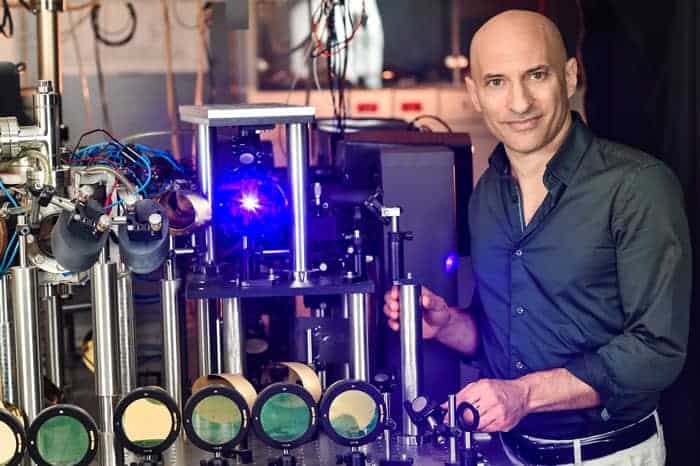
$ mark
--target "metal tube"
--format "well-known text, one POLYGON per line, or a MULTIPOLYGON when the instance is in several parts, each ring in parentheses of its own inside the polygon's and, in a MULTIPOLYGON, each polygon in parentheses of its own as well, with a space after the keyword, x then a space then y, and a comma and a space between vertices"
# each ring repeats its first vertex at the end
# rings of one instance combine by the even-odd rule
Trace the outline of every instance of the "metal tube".
MULTIPOLYGON (((163 345, 164 383, 166 391, 170 394, 180 410, 183 408, 182 389, 181 352, 179 323, 178 296, 181 281, 175 278, 175 271, 172 259, 167 259, 164 268, 164 277, 161 282, 162 323, 163 329, 163 345)), ((165 454, 165 464, 172 465, 181 464, 184 459, 184 445, 180 436, 173 445, 165 454)))
POLYGON ((118 266, 117 289, 117 327, 118 333, 120 394, 125 395, 132 391, 136 386, 136 362, 134 332, 134 317, 132 276, 125 264, 119 262, 118 266))
POLYGON ((103 252, 98 262, 91 268, 91 294, 93 314, 93 326, 95 358, 95 383, 99 409, 100 450, 98 463, 102 466, 117 466, 119 462, 117 455, 113 425, 114 409, 118 389, 117 370, 118 366, 116 353, 117 343, 116 327, 112 318, 112 312, 118 308, 117 289, 117 265, 113 262, 105 262, 105 256, 103 252))
MULTIPOLYGON (((422 315, 420 305, 420 297, 421 289, 419 285, 411 283, 403 283, 399 285, 400 299, 400 343, 401 347, 402 399, 406 401, 411 401, 422 394, 422 315)), ((405 410, 402 414, 402 435, 409 438, 418 436, 417 428, 413 423, 405 410)))
POLYGON ((14 339, 12 335, 12 324, 8 285, 8 275, 3 275, 0 279, 0 385, 0 389, 3 395, 0 398, 0 403, 5 402, 13 405, 17 404, 15 355, 13 343, 14 339))
MULTIPOLYGON (((450 394, 448 397, 448 424, 450 428, 454 429, 456 426, 456 395, 450 394)), ((453 435, 449 435, 449 462, 453 464, 457 463, 457 438, 453 435)))
POLYGON ((222 318, 223 322, 222 337, 223 369, 224 373, 239 374, 244 374, 245 362, 245 337, 243 321, 243 316, 241 304, 241 298, 236 297, 222 299, 222 318))
POLYGON ((209 301, 206 299, 196 299, 197 315, 198 345, 199 372, 199 376, 204 376, 212 374, 211 359, 211 345, 210 322, 210 314, 209 301))
POLYGON ((367 328, 368 321, 367 317, 368 307, 368 295, 361 293, 352 293, 349 295, 350 315, 350 349, 352 369, 352 375, 354 379, 365 381, 369 381, 369 344, 367 328))
MULTIPOLYGON (((389 428, 385 427, 383 432, 383 436, 385 452, 385 460, 391 460, 391 431, 389 428)), ((390 398, 391 400, 391 395, 388 391, 382 394, 383 398, 386 408, 387 418, 390 417, 391 409, 390 398)))
POLYGON ((308 129, 306 124, 286 124, 288 155, 288 164, 289 180, 292 193, 292 210, 293 270, 294 282, 305 282, 307 278, 307 209, 306 188, 308 180, 308 129))
POLYGON ((58 12, 61 11, 62 4, 62 0, 40 0, 37 4, 37 33, 38 55, 38 76, 39 80, 49 80, 53 82, 60 93, 62 89, 61 63, 60 42, 60 29, 58 23, 58 12))
POLYGON ((307 328, 305 333, 306 339, 306 362, 310 367, 314 367, 314 363, 313 340, 313 328, 307 328))
MULTIPOLYGON (((460 27, 462 18, 461 15, 461 0, 452 0, 451 5, 451 23, 450 27, 451 39, 451 54, 455 57, 461 55, 461 27, 460 27)), ((461 77, 461 70, 458 68, 454 68, 452 72, 452 82, 453 86, 462 86, 463 84, 461 77)))
POLYGON ((47 355, 47 375, 53 384, 60 389, 64 386, 62 357, 63 353, 63 345, 61 317, 54 285, 45 283, 44 287, 46 306, 46 317, 48 342, 47 355))
POLYGON ((11 267, 11 285, 12 309, 16 348, 21 348, 21 351, 17 351, 17 380, 19 405, 24 411, 29 423, 33 421, 41 410, 43 396, 38 339, 38 321, 37 317, 39 308, 38 293, 39 286, 37 269, 33 267, 20 267, 11 267))
MULTIPOLYGON (((212 144, 215 140, 215 129, 206 124, 202 124, 197 126, 197 169, 199 177, 199 185, 201 193, 208 201, 210 208, 214 209, 212 163, 211 150, 212 144)), ((205 263, 212 264, 215 260, 215 247, 213 229, 213 225, 207 225, 204 230, 205 238, 205 263)))

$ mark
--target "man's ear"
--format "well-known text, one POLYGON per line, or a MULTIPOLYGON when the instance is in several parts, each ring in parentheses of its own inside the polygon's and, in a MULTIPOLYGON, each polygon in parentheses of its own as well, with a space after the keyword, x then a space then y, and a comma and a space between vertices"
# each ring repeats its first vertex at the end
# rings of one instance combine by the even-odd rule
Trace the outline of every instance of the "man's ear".
POLYGON ((578 63, 576 58, 573 57, 566 61, 565 68, 565 78, 567 90, 567 94, 568 98, 572 97, 576 91, 578 80, 578 63))
POLYGON ((476 84, 471 77, 470 75, 465 76, 465 80, 469 96, 471 100, 473 106, 476 111, 481 113, 482 109, 477 95, 476 84))

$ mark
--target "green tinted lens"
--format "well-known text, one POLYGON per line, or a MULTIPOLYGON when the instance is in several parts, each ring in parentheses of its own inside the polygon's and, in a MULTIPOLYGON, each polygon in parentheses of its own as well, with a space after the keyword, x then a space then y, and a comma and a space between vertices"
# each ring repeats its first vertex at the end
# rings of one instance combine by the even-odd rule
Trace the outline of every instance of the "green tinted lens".
POLYGON ((280 393, 274 395, 267 400, 262 407, 260 415, 260 420, 261 426, 265 433, 274 440, 280 442, 289 442, 297 440, 303 436, 307 431, 311 422, 311 411, 303 399, 297 395, 289 393, 280 393))
POLYGON ((202 440, 212 445, 220 445, 228 443, 236 437, 240 431, 242 424, 242 415, 241 411, 236 404, 229 398, 219 395, 214 395, 202 399, 195 407, 192 414, 192 427, 197 436, 202 440))
POLYGON ((66 416, 56 416, 45 422, 39 429, 37 433, 36 445, 39 453, 43 460, 52 465, 57 466, 71 466, 79 463, 85 456, 88 452, 89 446, 89 436, 88 432, 81 422, 72 417, 66 416))
POLYGON ((348 390, 337 396, 331 403, 329 410, 329 415, 330 423, 334 431, 340 436, 351 440, 363 438, 375 429, 379 418, 379 410, 375 401, 367 393, 357 390, 348 390))
POLYGON ((173 428, 173 423, 172 414, 165 404, 157 400, 150 398, 141 398, 128 405, 124 412, 122 419, 122 425, 125 435, 130 442, 141 448, 151 448, 159 446, 167 439, 173 428))
POLYGON ((16 437, 10 427, 4 422, 0 421, 0 466, 8 464, 15 454, 17 447, 16 437))

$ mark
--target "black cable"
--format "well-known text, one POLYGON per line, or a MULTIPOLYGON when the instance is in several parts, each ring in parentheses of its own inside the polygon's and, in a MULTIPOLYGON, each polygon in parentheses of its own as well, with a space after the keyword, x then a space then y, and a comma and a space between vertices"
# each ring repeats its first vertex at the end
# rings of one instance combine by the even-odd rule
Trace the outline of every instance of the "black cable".
POLYGON ((33 14, 36 14, 36 11, 32 6, 27 0, 18 0, 19 2, 25 9, 33 14))
POLYGON ((439 123, 446 128, 449 133, 452 133, 453 131, 449 124, 445 120, 435 115, 426 114, 422 114, 417 116, 408 123, 408 128, 416 128, 415 124, 418 120, 425 119, 431 119, 439 123))
POLYGON ((96 40, 107 46, 114 47, 122 46, 130 42, 133 38, 135 34, 137 26, 137 17, 135 8, 131 2, 127 2, 125 5, 128 11, 131 22, 131 26, 126 36, 120 39, 114 40, 106 38, 100 30, 98 18, 101 5, 97 4, 91 8, 91 24, 96 40))
POLYGON ((0 33, 7 38, 11 38, 14 32, 14 25, 12 17, 8 0, 2 0, 3 12, 2 23, 0 23, 0 33))

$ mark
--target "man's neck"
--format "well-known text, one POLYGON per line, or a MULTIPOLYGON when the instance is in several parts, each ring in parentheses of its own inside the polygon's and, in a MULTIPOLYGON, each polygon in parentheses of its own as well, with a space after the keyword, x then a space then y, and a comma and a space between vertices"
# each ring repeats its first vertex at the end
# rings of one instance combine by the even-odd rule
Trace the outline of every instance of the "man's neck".
POLYGON ((512 176, 522 182, 533 181, 537 180, 541 181, 544 175, 547 165, 557 152, 564 142, 572 125, 572 119, 569 113, 561 129, 554 139, 544 146, 536 151, 528 153, 522 153, 505 148, 508 159, 510 164, 512 176))

